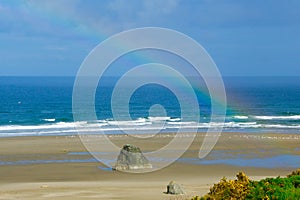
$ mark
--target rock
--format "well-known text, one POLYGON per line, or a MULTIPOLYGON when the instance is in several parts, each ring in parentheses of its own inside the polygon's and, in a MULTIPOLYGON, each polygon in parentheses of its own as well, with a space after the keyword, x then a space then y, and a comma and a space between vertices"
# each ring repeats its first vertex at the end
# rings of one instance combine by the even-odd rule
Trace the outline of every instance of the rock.
POLYGON ((174 182, 176 181, 171 181, 167 186, 167 194, 177 195, 182 194, 184 194, 184 192, 180 185, 176 183, 174 182))
POLYGON ((132 170, 143 169, 152 168, 152 166, 147 159, 143 154, 139 147, 134 146, 134 145, 127 144, 123 146, 118 157, 117 162, 114 168, 112 169, 121 171, 128 170, 132 170))

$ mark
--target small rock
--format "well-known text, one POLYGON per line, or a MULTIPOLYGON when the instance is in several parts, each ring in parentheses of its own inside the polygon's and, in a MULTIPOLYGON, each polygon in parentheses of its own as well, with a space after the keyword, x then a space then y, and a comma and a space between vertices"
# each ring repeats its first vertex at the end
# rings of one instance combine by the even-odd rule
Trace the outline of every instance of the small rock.
POLYGON ((177 195, 182 194, 184 194, 184 192, 180 185, 176 183, 174 182, 176 181, 171 181, 167 186, 167 194, 177 195))

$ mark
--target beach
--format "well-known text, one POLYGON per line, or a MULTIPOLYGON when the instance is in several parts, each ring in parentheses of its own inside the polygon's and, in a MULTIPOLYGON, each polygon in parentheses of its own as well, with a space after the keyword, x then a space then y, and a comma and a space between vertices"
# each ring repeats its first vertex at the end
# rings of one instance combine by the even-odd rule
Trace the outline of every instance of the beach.
MULTIPOLYGON (((87 151, 77 135, 71 136, 45 136, 23 137, 5 137, 0 139, 1 153, 0 158, 0 199, 180 199, 189 198, 196 195, 203 195, 208 192, 210 187, 224 176, 233 179, 239 171, 245 172, 250 178, 257 180, 266 177, 285 176, 295 169, 288 158, 296 158, 293 162, 295 165, 299 164, 300 151, 299 146, 300 134, 258 133, 234 133, 230 132, 222 134, 213 151, 203 161, 198 162, 198 152, 205 133, 198 133, 194 141, 190 147, 179 160, 167 167, 154 172, 138 174, 127 173, 110 170, 94 159, 87 151), (167 184, 173 180, 181 185, 187 194, 180 196, 165 194, 167 184), (262 165, 256 161, 266 162, 262 165)), ((172 139, 172 134, 161 134, 152 139, 130 139, 125 135, 111 135, 110 140, 121 148, 123 144, 133 143, 144 151, 150 151, 160 148, 172 139)))
POLYGON ((300 25, 299 20, 300 1, 271 1, 234 1, 226 2, 169 0, 165 1, 126 1, 122 0, 106 1, 23 1, 0 1, 0 135, 0 200, 74 200, 78 199, 133 200, 187 200, 203 198, 212 199, 300 199, 300 98, 300 25))

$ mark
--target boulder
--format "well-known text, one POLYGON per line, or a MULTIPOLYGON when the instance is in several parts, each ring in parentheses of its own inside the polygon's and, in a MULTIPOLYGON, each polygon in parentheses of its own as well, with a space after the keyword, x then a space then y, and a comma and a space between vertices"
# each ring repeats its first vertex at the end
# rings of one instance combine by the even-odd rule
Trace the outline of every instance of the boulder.
POLYGON ((127 144, 123 146, 118 157, 117 162, 113 169, 116 170, 123 171, 130 170, 134 170, 143 169, 152 168, 152 166, 147 159, 143 154, 140 148, 133 145, 127 144))
POLYGON ((176 183, 174 182, 176 181, 171 181, 167 186, 167 192, 165 193, 175 195, 184 194, 184 192, 180 185, 176 183))

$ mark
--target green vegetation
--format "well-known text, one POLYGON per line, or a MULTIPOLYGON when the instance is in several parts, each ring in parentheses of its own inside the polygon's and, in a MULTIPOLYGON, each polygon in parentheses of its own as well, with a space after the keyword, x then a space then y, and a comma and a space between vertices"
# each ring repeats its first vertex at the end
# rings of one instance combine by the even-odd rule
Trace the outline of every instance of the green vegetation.
POLYGON ((247 200, 250 199, 273 200, 291 200, 300 199, 300 168, 286 177, 282 178, 281 177, 273 178, 267 178, 259 181, 255 181, 249 180, 245 174, 241 172, 237 174, 237 180, 227 180, 226 178, 222 178, 221 181, 213 186, 208 194, 202 197, 197 196, 192 198, 192 200, 227 200, 243 199, 247 200))
POLYGON ((249 194, 248 194, 246 199, 274 199, 278 200, 285 199, 295 200, 296 199, 300 199, 300 176, 291 176, 293 177, 283 178, 278 177, 276 178, 267 178, 263 180, 259 181, 255 181, 251 182, 250 187, 251 189, 249 194))

